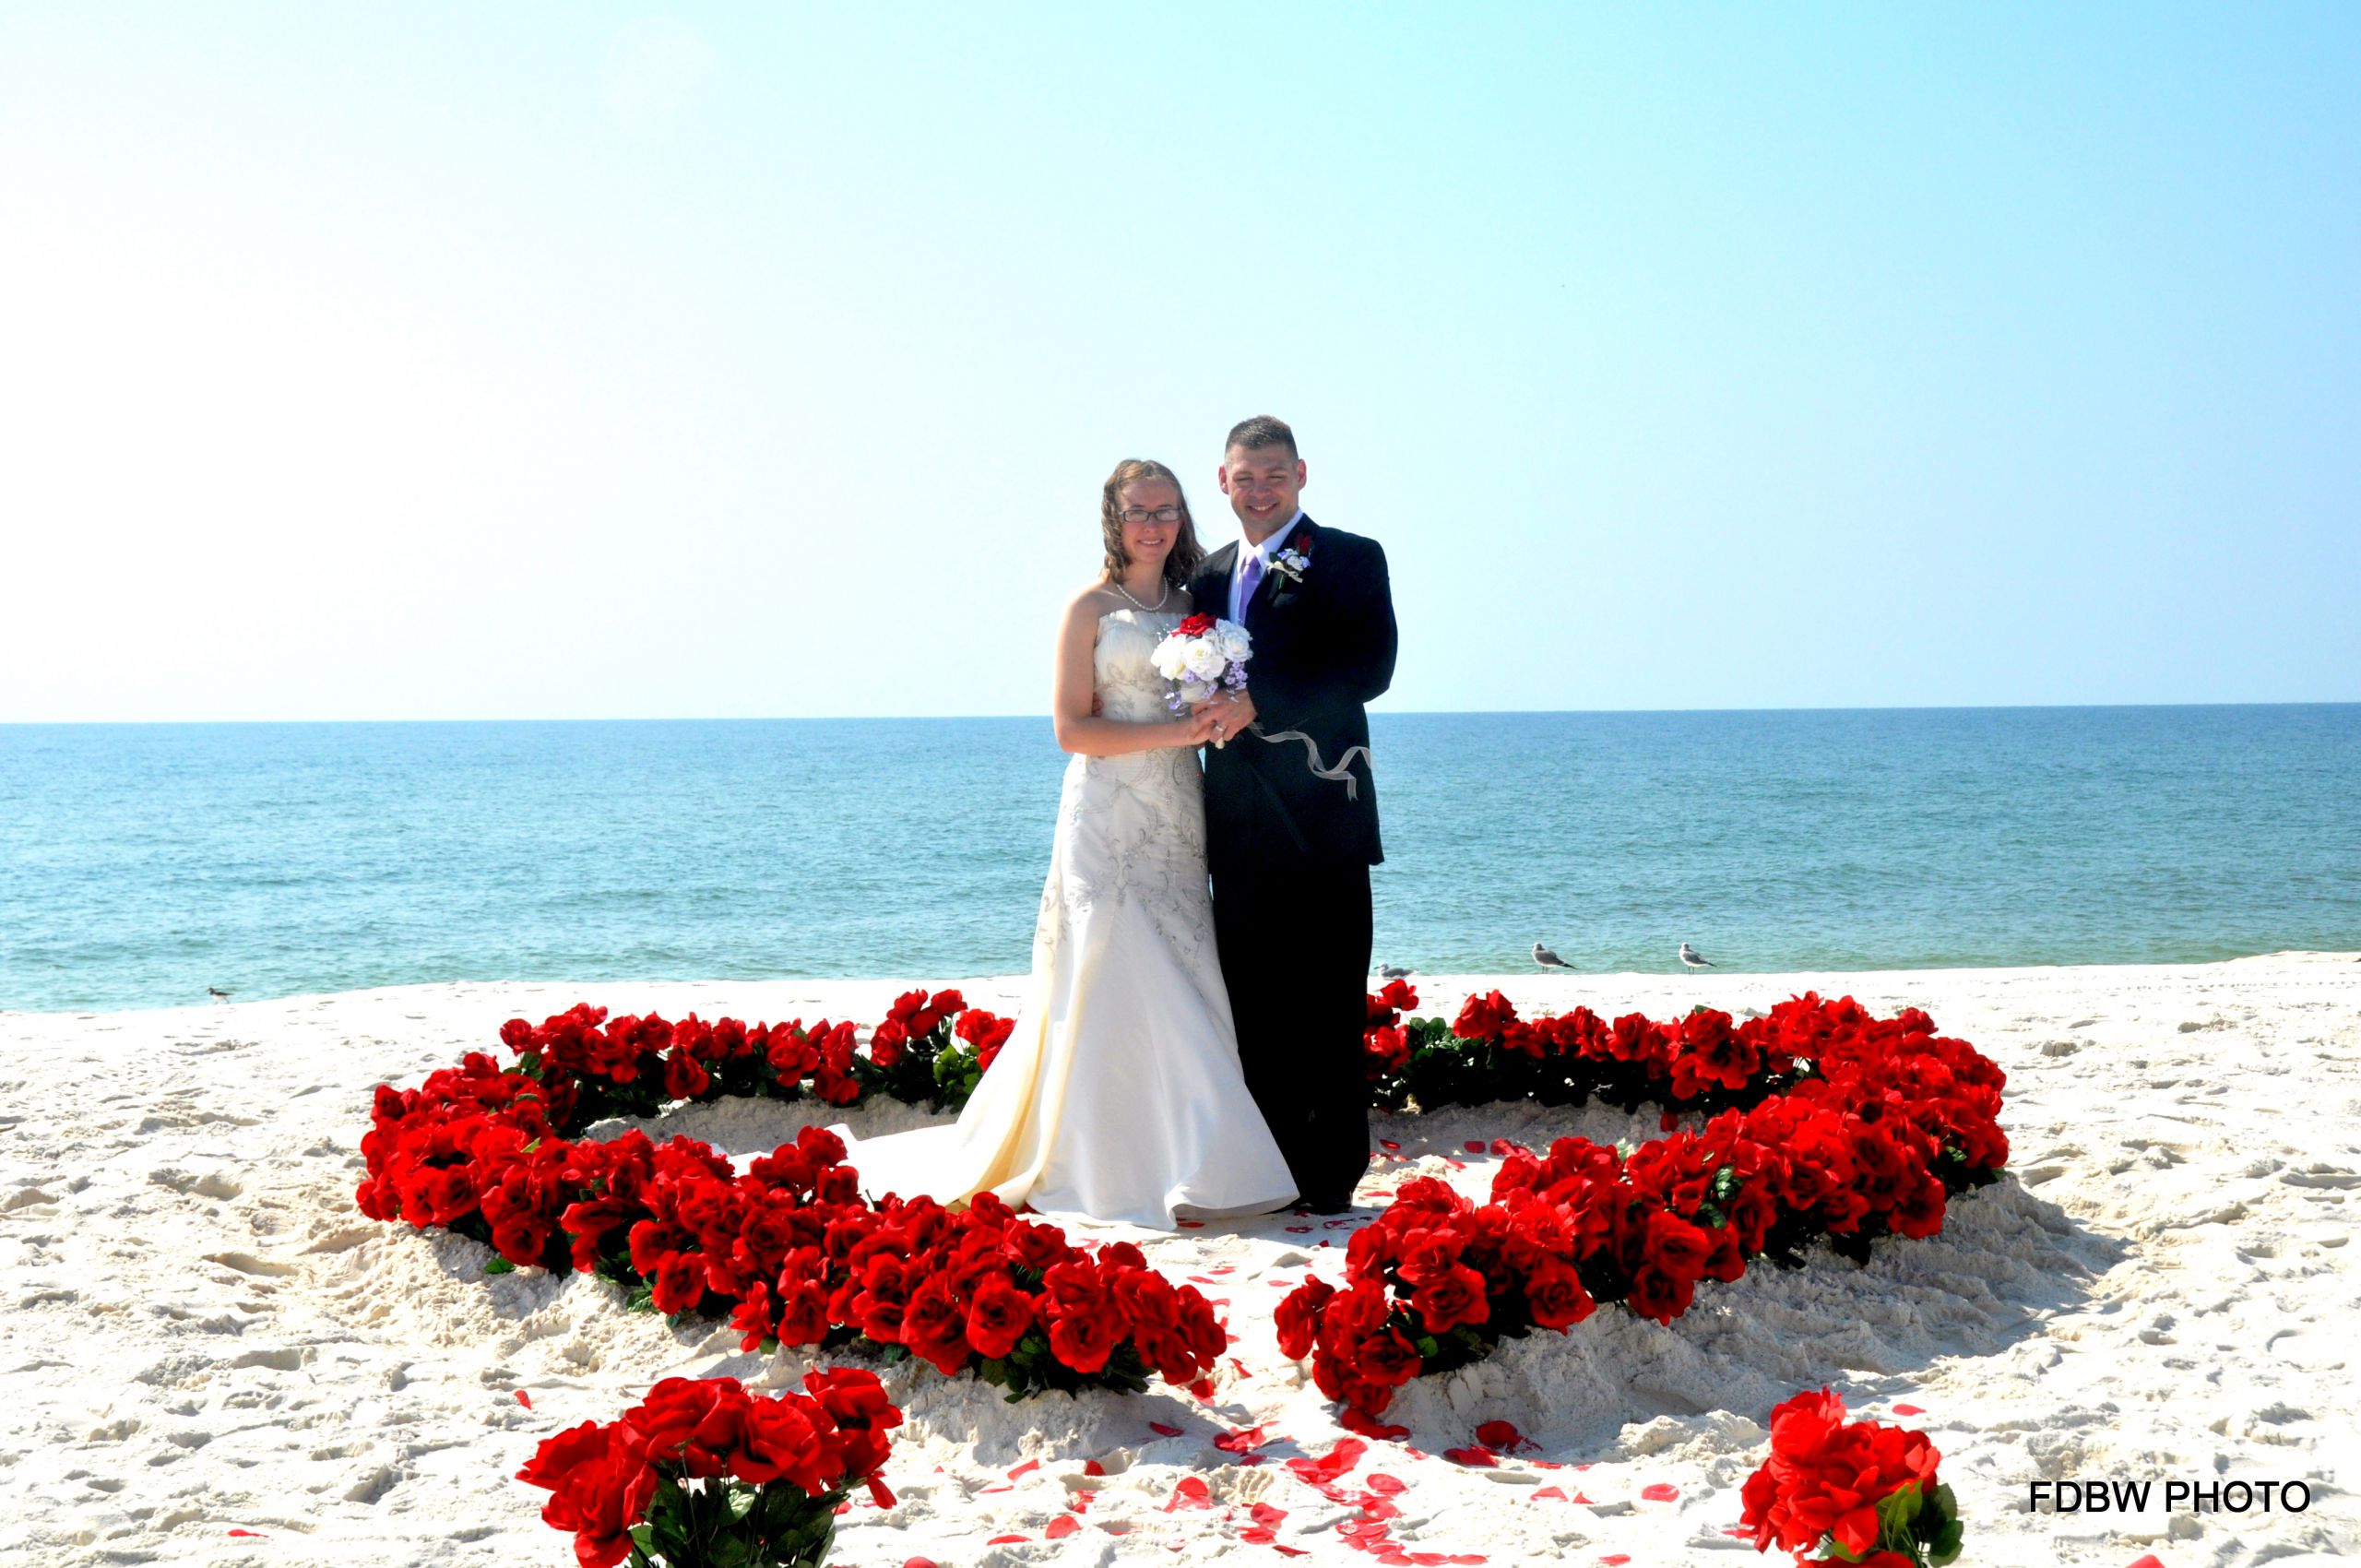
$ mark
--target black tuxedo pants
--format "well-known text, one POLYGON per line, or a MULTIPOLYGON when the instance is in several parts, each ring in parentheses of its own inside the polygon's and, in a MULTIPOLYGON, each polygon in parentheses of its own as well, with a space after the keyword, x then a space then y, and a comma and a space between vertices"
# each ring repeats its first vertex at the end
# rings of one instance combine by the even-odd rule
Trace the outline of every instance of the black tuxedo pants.
POLYGON ((1216 845, 1212 857, 1214 911, 1220 961, 1234 1014, 1244 1079, 1273 1134, 1305 1202, 1323 1210, 1345 1207, 1370 1158, 1368 1094, 1362 1062, 1367 986, 1372 939, 1370 868, 1365 864, 1223 852, 1216 845))

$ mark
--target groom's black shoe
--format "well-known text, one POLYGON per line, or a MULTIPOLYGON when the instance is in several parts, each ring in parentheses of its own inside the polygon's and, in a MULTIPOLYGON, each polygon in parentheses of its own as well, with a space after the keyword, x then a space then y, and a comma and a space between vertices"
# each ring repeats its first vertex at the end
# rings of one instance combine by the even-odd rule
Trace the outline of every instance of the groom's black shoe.
POLYGON ((1298 1206, 1299 1210, 1314 1215, 1330 1216, 1350 1212, 1354 1206, 1351 1194, 1347 1193, 1342 1194, 1327 1194, 1305 1195, 1299 1198, 1298 1206))

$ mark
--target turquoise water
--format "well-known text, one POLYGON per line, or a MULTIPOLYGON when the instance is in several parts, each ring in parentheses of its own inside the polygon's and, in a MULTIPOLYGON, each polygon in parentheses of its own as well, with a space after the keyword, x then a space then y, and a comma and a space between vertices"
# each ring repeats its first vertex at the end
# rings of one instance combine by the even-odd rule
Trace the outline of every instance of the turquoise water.
MULTIPOLYGON (((0 727, 0 1009, 93 1009, 200 1003, 212 984, 243 998, 462 979, 575 980, 628 1006, 614 982, 646 979, 886 975, 933 979, 1024 968, 1063 762, 1040 719, 823 721, 0 727)), ((1390 861, 1376 874, 1378 958, 1433 972, 1524 970, 1537 939, 1584 970, 1667 970, 1683 939, 1736 970, 2207 960, 2294 947, 2361 950, 2361 705, 2117 708, 1375 716, 1375 747, 1390 861)))

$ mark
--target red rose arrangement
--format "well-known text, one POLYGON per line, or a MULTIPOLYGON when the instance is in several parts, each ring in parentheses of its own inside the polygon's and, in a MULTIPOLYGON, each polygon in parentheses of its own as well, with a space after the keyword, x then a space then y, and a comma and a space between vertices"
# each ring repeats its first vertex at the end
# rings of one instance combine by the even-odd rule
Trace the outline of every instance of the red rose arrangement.
MULTIPOLYGON (((1206 1375, 1227 1345, 1227 1335, 1194 1286, 1173 1286, 1126 1242, 1083 1251, 1058 1228, 1025 1221, 988 1193, 955 1213, 926 1198, 865 1201, 838 1137, 812 1126, 742 1172, 706 1143, 678 1136, 659 1145, 637 1130, 608 1142, 569 1137, 612 1099, 580 1084, 632 1086, 664 1070, 647 1067, 651 1020, 623 1020, 603 1030, 594 1011, 580 1007, 521 1036, 526 1065, 505 1070, 478 1052, 410 1090, 377 1089, 356 1203, 372 1218, 445 1228, 488 1242, 498 1253, 488 1273, 532 1265, 595 1274, 617 1282, 635 1308, 730 1317, 746 1348, 778 1343, 830 1347, 865 1337, 892 1359, 915 1355, 951 1375, 968 1370, 1020 1397, 1049 1388, 1144 1390, 1152 1372, 1184 1385, 1206 1375)), ((766 1039, 765 1071, 800 1062, 809 1033, 690 1021, 670 1028, 673 1055, 698 1068, 700 1098, 725 1090, 766 1039)), ((1006 1028, 985 1016, 984 1044, 1006 1028)))
POLYGON ((610 1116, 652 1117, 671 1102, 756 1094, 789 1100, 807 1095, 836 1107, 855 1104, 874 1092, 954 1112, 961 1108, 1014 1022, 966 1005, 960 992, 915 990, 899 996, 865 1041, 852 1022, 748 1026, 730 1017, 707 1023, 692 1015, 675 1023, 656 1016, 608 1017, 607 1010, 581 1004, 536 1026, 513 1018, 501 1030, 501 1040, 519 1058, 516 1070, 540 1084, 554 1120, 576 1127, 610 1116))
MULTIPOLYGON (((1346 1289, 1310 1279, 1283 1301, 1278 1324, 1282 1350, 1311 1363, 1323 1393, 1372 1417, 1406 1381, 1489 1357, 1501 1340, 1541 1327, 1561 1332, 1609 1301, 1665 1324, 1689 1309, 1701 1280, 1734 1281, 1758 1257, 1791 1265, 1815 1238, 1860 1262, 1880 1234, 1924 1237, 1940 1230, 1950 1195, 1996 1180, 2009 1149, 1997 1120, 2005 1075, 1965 1042, 1939 1037, 1923 1012, 1876 1019, 1852 1001, 1800 996, 1744 1025, 1703 1010, 1672 1026, 1632 1016, 1608 1025, 1586 1011, 1526 1022, 1497 992, 1469 1000, 1453 1029, 1470 1061, 1531 1063, 1555 1097, 1572 1099, 1610 1085, 1618 1097, 1717 1111, 1701 1125, 1631 1149, 1563 1137, 1544 1156, 1511 1151, 1480 1206, 1433 1179, 1413 1179, 1348 1245, 1346 1289)), ((1473 1079, 1435 1075, 1452 1092, 1476 1092, 1473 1079)))
POLYGON ((735 1378, 663 1380, 636 1406, 611 1423, 587 1422, 544 1440, 516 1479, 552 1493, 541 1514, 546 1524, 575 1534, 575 1557, 583 1568, 610 1568, 624 1561, 683 1568, 818 1568, 833 1544, 836 1508, 854 1484, 864 1482, 874 1503, 890 1507, 894 1500, 878 1475, 891 1446, 885 1433, 904 1420, 873 1374, 857 1370, 820 1370, 805 1374, 805 1391, 769 1396, 749 1394, 735 1378))
POLYGON ((1938 1479, 1940 1454, 1923 1433, 1873 1421, 1847 1422, 1842 1399, 1826 1387, 1790 1397, 1772 1411, 1770 1458, 1744 1483, 1742 1523, 1761 1552, 1775 1544, 1793 1552, 1799 1564, 1814 1552, 1813 1568, 1856 1563, 1873 1568, 1924 1568, 1949 1563, 1959 1555, 1963 1532, 1952 1490, 1938 1479))

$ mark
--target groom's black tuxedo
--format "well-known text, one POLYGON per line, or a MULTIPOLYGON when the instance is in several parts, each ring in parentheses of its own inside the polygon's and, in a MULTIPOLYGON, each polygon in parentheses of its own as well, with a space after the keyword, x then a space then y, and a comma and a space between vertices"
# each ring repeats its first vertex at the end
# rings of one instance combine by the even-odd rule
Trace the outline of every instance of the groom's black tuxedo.
MULTIPOLYGON (((1246 1078, 1306 1201, 1323 1210, 1344 1207, 1370 1157, 1362 1040, 1371 936, 1369 868, 1382 859, 1373 778, 1365 754, 1349 764, 1357 787, 1316 776, 1303 742, 1243 736, 1205 753, 1204 798, 1216 933, 1246 1078)), ((1264 736, 1293 731, 1311 736, 1326 768, 1370 740, 1365 704, 1388 689, 1397 648, 1384 553, 1376 541, 1299 519, 1278 544, 1309 558, 1299 577, 1268 570, 1243 615, 1252 643, 1247 682, 1264 736)), ((1230 582, 1240 547, 1235 542, 1209 557, 1189 586, 1197 611, 1227 619, 1230 582)))

